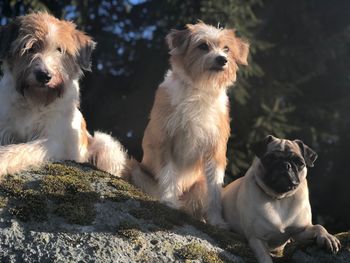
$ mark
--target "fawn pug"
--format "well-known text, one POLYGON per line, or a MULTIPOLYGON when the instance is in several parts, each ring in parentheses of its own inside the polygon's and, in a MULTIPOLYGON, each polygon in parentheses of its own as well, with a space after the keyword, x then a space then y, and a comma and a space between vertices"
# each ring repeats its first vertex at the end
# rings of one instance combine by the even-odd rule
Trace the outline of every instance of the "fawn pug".
POLYGON ((142 144, 143 152, 142 163, 131 169, 131 181, 145 191, 171 206, 182 209, 191 214, 203 218, 213 224, 223 224, 221 212, 221 191, 226 164, 226 146, 230 133, 229 114, 227 88, 235 82, 238 65, 247 65, 247 60, 249 47, 247 43, 236 36, 234 30, 218 28, 200 22, 196 24, 190 24, 183 30, 172 30, 166 37, 170 52, 170 60, 171 68, 158 88, 148 124, 145 131, 142 144))
POLYGON ((38 12, 15 18, 14 20, 5 26, 0 26, 0 59, 3 63, 3 76, 0 83, 0 177, 8 173, 15 173, 32 166, 36 166, 50 160, 74 160, 82 163, 90 160, 101 169, 119 176, 126 160, 125 153, 121 145, 106 134, 96 132, 94 138, 88 133, 84 119, 79 109, 79 86, 78 81, 82 75, 82 70, 90 70, 90 59, 95 43, 88 35, 78 30, 72 22, 59 20, 45 12, 38 12))
POLYGON ((324 246, 333 252, 338 252, 340 244, 337 238, 328 233, 322 225, 313 225, 306 177, 307 173, 307 167, 312 167, 318 155, 300 140, 289 140, 276 138, 270 135, 253 147, 257 157, 245 176, 231 183, 223 191, 223 211, 224 217, 232 229, 246 237, 259 262, 267 263, 272 261, 270 252, 281 250, 290 239, 298 241, 315 240, 319 245, 324 246))

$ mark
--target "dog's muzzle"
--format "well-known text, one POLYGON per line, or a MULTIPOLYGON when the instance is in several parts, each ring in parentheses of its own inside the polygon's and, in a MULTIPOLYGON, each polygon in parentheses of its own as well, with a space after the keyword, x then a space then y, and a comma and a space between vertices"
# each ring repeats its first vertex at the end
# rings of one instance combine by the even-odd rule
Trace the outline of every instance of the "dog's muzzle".
POLYGON ((38 70, 34 72, 36 80, 39 82, 37 83, 43 84, 47 84, 52 79, 52 75, 46 70, 38 70))
POLYGON ((215 71, 222 71, 224 70, 224 66, 226 65, 228 61, 226 57, 220 55, 215 58, 215 65, 210 68, 210 70, 215 71))

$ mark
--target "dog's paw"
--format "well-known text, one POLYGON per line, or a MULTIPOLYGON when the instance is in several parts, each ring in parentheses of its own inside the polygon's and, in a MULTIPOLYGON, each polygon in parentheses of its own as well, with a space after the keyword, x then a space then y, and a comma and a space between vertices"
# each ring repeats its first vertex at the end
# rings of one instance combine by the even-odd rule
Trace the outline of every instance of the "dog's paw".
POLYGON ((161 203, 173 209, 179 210, 181 207, 178 203, 176 203, 170 200, 167 200, 163 199, 165 200, 160 200, 161 203))
POLYGON ((326 247, 329 251, 333 253, 337 253, 340 249, 341 248, 341 244, 337 237, 334 236, 330 234, 324 229, 322 229, 317 236, 316 239, 317 244, 320 246, 326 247))
POLYGON ((212 225, 223 229, 228 229, 229 227, 229 225, 225 222, 221 216, 220 216, 214 215, 216 216, 212 216, 207 218, 207 222, 212 225))
POLYGON ((214 225, 217 227, 223 229, 229 229, 229 227, 228 223, 227 223, 223 221, 217 224, 214 225))

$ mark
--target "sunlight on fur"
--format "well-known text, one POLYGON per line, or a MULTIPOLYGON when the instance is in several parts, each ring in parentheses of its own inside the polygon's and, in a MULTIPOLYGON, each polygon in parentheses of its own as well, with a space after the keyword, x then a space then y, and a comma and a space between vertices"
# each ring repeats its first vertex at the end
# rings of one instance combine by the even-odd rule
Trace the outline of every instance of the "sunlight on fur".
POLYGON ((234 30, 217 28, 205 24, 201 22, 194 25, 189 25, 183 30, 172 30, 166 38, 170 51, 170 59, 171 67, 157 91, 149 122, 144 134, 142 146, 144 153, 140 169, 136 163, 131 170, 131 181, 150 194, 172 207, 181 209, 201 219, 205 219, 214 224, 223 226, 224 222, 221 216, 221 191, 226 163, 226 146, 230 131, 227 88, 235 82, 238 65, 247 65, 248 49, 248 44, 235 36, 234 30))
POLYGON ((92 39, 83 32, 77 30, 75 25, 71 22, 59 20, 45 12, 39 12, 16 18, 6 26, 0 27, 0 58, 3 63, 3 71, 4 75, 0 83, 0 176, 21 171, 30 167, 37 166, 47 161, 72 160, 79 162, 85 162, 89 160, 99 160, 96 164, 98 168, 120 177, 125 161, 126 154, 121 145, 110 136, 97 133, 97 138, 93 137, 88 133, 85 121, 79 109, 79 79, 82 75, 83 70, 90 70, 90 64, 91 54, 96 44, 92 39), (114 158, 113 164, 108 158, 114 158))

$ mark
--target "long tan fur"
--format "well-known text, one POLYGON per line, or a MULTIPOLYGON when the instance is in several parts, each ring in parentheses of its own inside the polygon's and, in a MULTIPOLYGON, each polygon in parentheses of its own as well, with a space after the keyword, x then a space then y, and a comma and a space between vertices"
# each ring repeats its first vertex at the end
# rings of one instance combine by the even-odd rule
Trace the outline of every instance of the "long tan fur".
POLYGON ((223 224, 221 213, 221 191, 226 163, 226 146, 230 131, 227 89, 236 79, 236 72, 239 64, 247 65, 248 44, 236 37, 233 30, 215 28, 203 23, 187 26, 186 30, 173 30, 168 34, 167 39, 171 56, 170 60, 172 69, 168 71, 163 82, 157 90, 149 122, 144 134, 142 146, 144 155, 141 164, 149 173, 142 173, 142 169, 134 168, 131 173, 131 181, 145 191, 171 206, 185 211, 200 218, 205 218, 212 224, 223 224))

